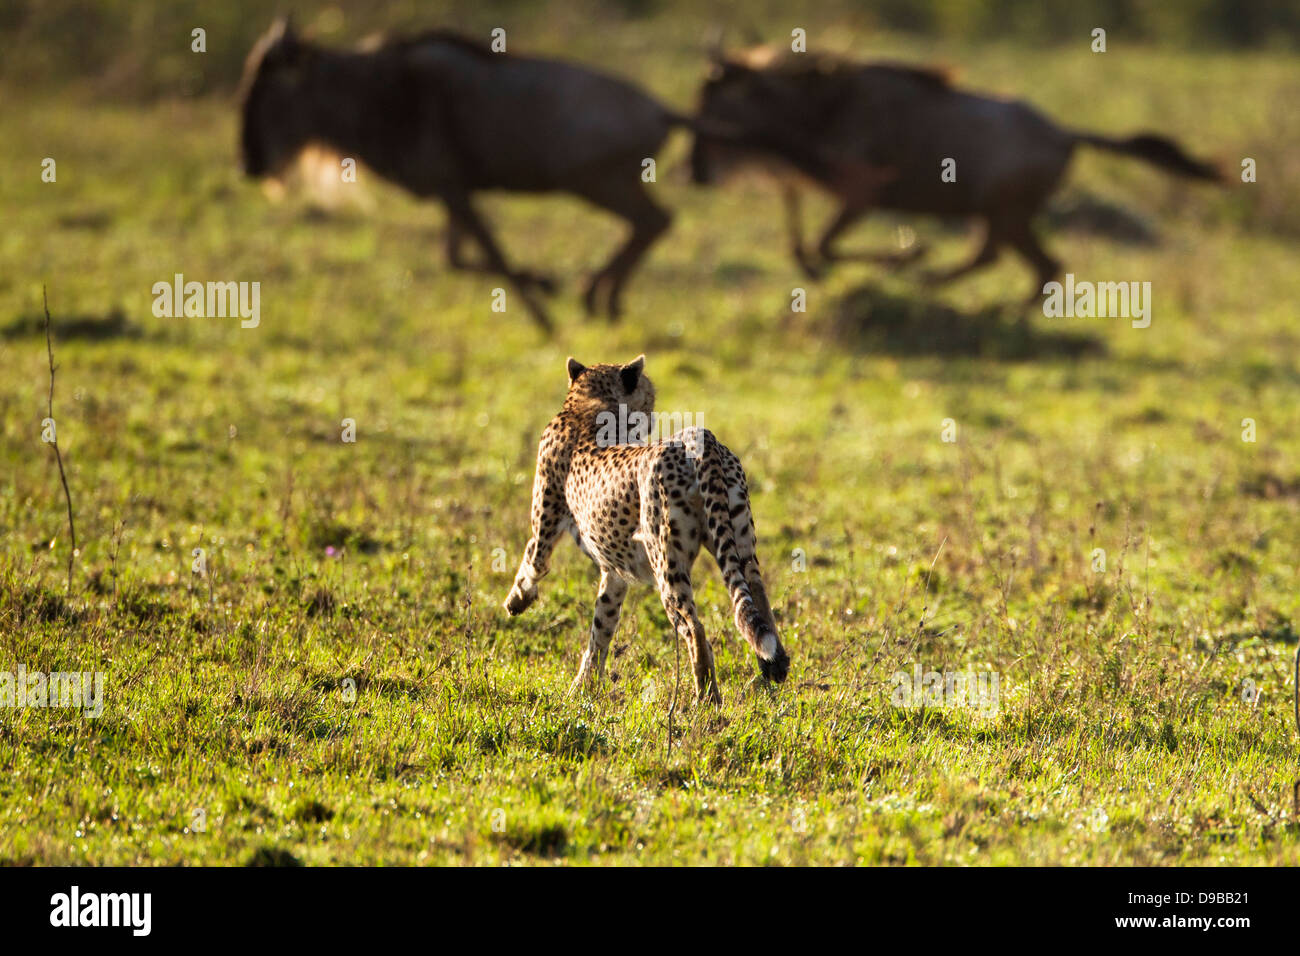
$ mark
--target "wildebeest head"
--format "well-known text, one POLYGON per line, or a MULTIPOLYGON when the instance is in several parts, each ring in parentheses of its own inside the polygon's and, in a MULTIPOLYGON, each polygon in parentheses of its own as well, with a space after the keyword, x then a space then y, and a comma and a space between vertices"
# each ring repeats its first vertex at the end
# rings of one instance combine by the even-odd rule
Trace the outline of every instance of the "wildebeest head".
MULTIPOLYGON (((826 63, 805 53, 798 61, 785 58, 768 47, 757 47, 731 54, 714 53, 711 70, 700 91, 697 113, 700 120, 723 128, 800 139, 802 129, 810 124, 808 113, 818 111, 827 85, 822 81, 826 63)), ((710 183, 723 176, 744 161, 756 158, 754 152, 714 137, 697 135, 691 156, 692 179, 697 183, 710 183)))
MULTIPOLYGON (((700 91, 697 115, 710 121, 734 123, 745 129, 762 120, 759 101, 760 77, 747 67, 718 56, 714 60, 711 70, 700 91)), ((700 184, 713 183, 738 159, 734 147, 714 138, 696 135, 692 149, 690 161, 693 182, 700 184)))
POLYGON ((312 48, 296 36, 289 20, 281 18, 254 45, 247 58, 242 81, 241 162, 246 175, 257 177, 275 175, 306 146, 310 136, 303 76, 312 55, 312 48))

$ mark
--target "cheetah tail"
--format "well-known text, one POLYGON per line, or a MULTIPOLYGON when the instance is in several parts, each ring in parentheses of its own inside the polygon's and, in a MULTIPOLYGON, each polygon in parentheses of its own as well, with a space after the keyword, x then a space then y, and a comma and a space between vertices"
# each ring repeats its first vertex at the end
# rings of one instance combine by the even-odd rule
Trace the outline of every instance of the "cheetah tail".
POLYGON ((775 620, 770 608, 756 558, 751 555, 745 563, 745 578, 749 588, 752 612, 742 616, 742 609, 738 607, 736 611, 736 623, 742 634, 758 655, 761 670, 764 677, 779 683, 785 680, 789 667, 789 658, 777 635, 775 620))
MULTIPOLYGON (((742 554, 736 539, 736 524, 743 521, 752 527, 752 518, 747 494, 742 486, 729 485, 722 465, 723 448, 709 434, 699 465, 699 482, 706 513, 708 534, 733 605, 735 623, 742 636, 757 655, 763 677, 779 683, 785 680, 789 666, 789 658, 779 639, 756 557, 753 553, 742 554)), ((745 536, 747 546, 752 537, 752 533, 745 536)))

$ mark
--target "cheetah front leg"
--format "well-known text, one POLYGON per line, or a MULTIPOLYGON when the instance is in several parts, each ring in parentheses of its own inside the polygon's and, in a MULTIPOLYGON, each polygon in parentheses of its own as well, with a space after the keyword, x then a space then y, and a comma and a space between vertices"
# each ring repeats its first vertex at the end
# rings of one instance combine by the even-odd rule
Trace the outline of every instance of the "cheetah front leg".
POLYGON ((563 486, 563 471, 550 468, 545 459, 546 438, 545 435, 535 477, 531 513, 532 535, 526 545, 523 557, 511 589, 504 603, 505 610, 512 616, 522 613, 538 598, 538 582, 548 571, 550 558, 560 537, 569 527, 573 520, 564 497, 563 486))
POLYGON ((504 605, 507 612, 513 616, 521 613, 534 603, 538 596, 538 583, 549 569, 549 561, 555 545, 567 526, 558 521, 555 526, 545 525, 534 532, 527 545, 513 584, 504 605))
POLYGON ((549 547, 544 547, 543 542, 537 537, 532 537, 525 548, 525 553, 510 591, 503 605, 506 611, 512 616, 520 614, 534 603, 538 596, 538 582, 545 574, 548 566, 549 552, 553 549, 554 541, 550 542, 549 547))
POLYGON ((608 649, 618 625, 621 610, 628 588, 627 584, 618 574, 602 569, 599 591, 594 610, 587 648, 583 655, 578 673, 569 689, 570 695, 579 689, 603 678, 608 649))
POLYGON ((568 509, 564 509, 564 518, 552 510, 533 517, 533 535, 524 546, 524 560, 519 562, 519 571, 515 571, 515 580, 506 599, 506 612, 511 615, 520 614, 537 600, 537 584, 551 567, 551 552, 568 526, 568 509))

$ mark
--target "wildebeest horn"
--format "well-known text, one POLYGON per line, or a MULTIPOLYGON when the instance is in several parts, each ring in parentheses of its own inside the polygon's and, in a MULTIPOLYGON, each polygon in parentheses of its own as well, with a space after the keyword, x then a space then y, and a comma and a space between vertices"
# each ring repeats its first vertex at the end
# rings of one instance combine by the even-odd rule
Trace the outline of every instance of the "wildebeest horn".
POLYGON ((725 29, 720 26, 711 31, 706 47, 707 54, 710 60, 715 63, 722 63, 725 58, 725 49, 723 43, 725 29))
POLYGON ((297 38, 292 11, 276 19, 268 32, 268 39, 272 45, 285 44, 293 44, 297 38))

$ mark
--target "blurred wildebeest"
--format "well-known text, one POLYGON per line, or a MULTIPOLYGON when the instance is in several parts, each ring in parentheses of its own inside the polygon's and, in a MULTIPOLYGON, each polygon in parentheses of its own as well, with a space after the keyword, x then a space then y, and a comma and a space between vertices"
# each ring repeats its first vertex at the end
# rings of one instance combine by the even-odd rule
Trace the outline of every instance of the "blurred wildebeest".
MULTIPOLYGON (((471 201, 472 193, 492 189, 527 192, 561 191, 575 194, 631 223, 632 235, 587 285, 583 304, 595 313, 599 294, 611 319, 619 315, 622 287, 637 263, 670 223, 669 214, 651 199, 641 178, 643 160, 654 156, 674 125, 695 125, 625 82, 564 62, 494 52, 485 44, 443 30, 386 41, 353 51, 327 49, 298 37, 283 19, 259 39, 247 58, 242 86, 242 163, 249 176, 275 175, 310 144, 322 144, 365 163, 377 173, 420 196, 440 198, 448 212, 446 251, 450 267, 495 273, 507 278, 538 324, 548 331, 551 323, 533 291, 551 292, 554 282, 540 274, 512 268, 471 201), (467 236, 482 249, 484 262, 471 265, 461 251, 467 236)), ((809 151, 778 133, 756 139, 812 175, 827 172, 809 151)))
MULTIPOLYGON (((1040 245, 1030 222, 1060 182, 1076 144, 1085 144, 1144 160, 1176 174, 1202 180, 1221 181, 1217 168, 1189 157, 1171 140, 1153 133, 1117 138, 1071 130, 1056 125, 1024 103, 983 97, 953 89, 944 71, 883 63, 858 63, 824 55, 780 53, 761 48, 729 57, 715 56, 714 69, 701 90, 699 119, 751 132, 778 125, 809 139, 827 154, 858 160, 862 169, 891 168, 896 176, 872 190, 854 189, 852 176, 834 182, 812 177, 841 200, 841 208, 819 238, 814 258, 803 246, 797 185, 786 176, 783 193, 793 255, 807 274, 815 279, 829 263, 850 259, 902 265, 924 252, 920 244, 903 252, 839 252, 834 246, 840 235, 873 208, 977 218, 985 223, 985 234, 976 255, 963 266, 927 275, 932 282, 945 282, 993 263, 1003 248, 1015 249, 1038 273, 1033 299, 1061 267, 1040 245), (955 182, 941 181, 942 162, 955 159, 955 182)), ((697 134, 691 160, 695 182, 710 182, 719 169, 763 159, 762 152, 697 134)))

